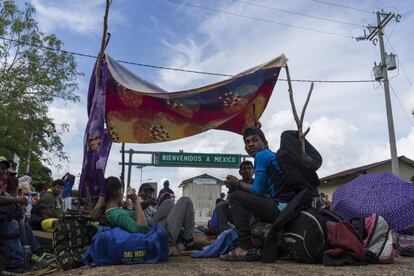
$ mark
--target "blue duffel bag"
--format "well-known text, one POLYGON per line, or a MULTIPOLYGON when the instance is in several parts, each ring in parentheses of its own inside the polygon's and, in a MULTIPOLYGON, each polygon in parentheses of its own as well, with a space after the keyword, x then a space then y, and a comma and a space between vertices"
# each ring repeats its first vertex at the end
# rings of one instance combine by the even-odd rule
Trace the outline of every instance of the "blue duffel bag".
POLYGON ((92 242, 83 256, 83 260, 86 265, 93 264, 98 266, 103 265, 128 264, 155 263, 168 260, 168 232, 159 224, 151 228, 146 234, 136 233, 130 233, 125 231, 118 227, 113 228, 102 226, 94 236, 92 242))

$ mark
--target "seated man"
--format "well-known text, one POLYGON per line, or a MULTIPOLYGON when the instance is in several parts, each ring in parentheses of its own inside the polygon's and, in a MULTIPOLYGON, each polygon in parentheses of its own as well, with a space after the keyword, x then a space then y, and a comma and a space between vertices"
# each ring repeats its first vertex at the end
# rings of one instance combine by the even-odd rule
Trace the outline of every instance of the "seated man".
MULTIPOLYGON (((231 213, 230 203, 229 200, 216 204, 215 212, 217 216, 218 224, 218 234, 219 234, 230 227, 229 223, 234 224, 233 219, 231 213)), ((241 176, 243 182, 249 185, 253 183, 253 163, 247 160, 241 163, 239 167, 239 173, 241 176)), ((233 191, 237 190, 237 188, 231 188, 228 193, 230 196, 233 191)))
MULTIPOLYGON (((137 195, 134 188, 129 188, 127 195, 132 202, 134 211, 124 210, 121 206, 123 194, 121 182, 115 177, 110 177, 106 179, 107 191, 107 207, 105 215, 109 223, 131 233, 146 233, 149 228, 143 211, 137 195)), ((168 199, 164 200, 157 210, 152 219, 152 225, 160 224, 168 231, 170 243, 176 245, 179 241, 179 236, 183 238, 186 249, 193 246, 194 214, 193 204, 190 199, 186 197, 182 197, 175 205, 173 199, 168 199)))
POLYGON ((284 199, 284 195, 277 195, 275 185, 268 176, 267 172, 269 167, 274 166, 278 171, 282 171, 274 153, 268 149, 268 143, 263 133, 260 129, 252 127, 245 130, 243 136, 246 151, 250 156, 254 157, 255 167, 255 177, 252 185, 242 180, 239 181, 236 177, 229 175, 225 182, 229 189, 239 189, 231 193, 230 197, 231 211, 233 219, 239 238, 239 244, 236 249, 220 257, 221 260, 246 260, 250 256, 255 260, 255 252, 250 231, 250 218, 249 214, 266 222, 273 223, 278 216, 288 203, 284 199), (253 254, 246 255, 250 249, 253 254))
POLYGON ((6 191, 6 176, 5 171, 0 169, 0 206, 1 210, 0 214, 0 250, 5 258, 5 268, 7 272, 16 273, 23 273, 31 270, 35 270, 41 268, 42 262, 46 255, 44 251, 34 236, 31 229, 28 224, 23 222, 21 217, 23 212, 21 206, 27 205, 27 200, 23 197, 16 197, 9 195, 6 191), (28 267, 24 267, 24 256, 23 245, 30 245, 33 253, 32 262, 35 264, 28 267))
POLYGON ((0 246, 1 250, 5 256, 5 268, 7 271, 21 273, 21 268, 24 263, 24 254, 19 235, 19 224, 12 213, 14 211, 12 207, 18 207, 15 205, 26 205, 27 201, 24 197, 13 197, 6 193, 7 169, 0 168, 0 208, 2 209, 0 219, 0 246))
POLYGON ((37 194, 34 190, 32 190, 28 182, 20 182, 19 180, 17 195, 26 198, 28 202, 28 205, 24 208, 25 214, 24 220, 28 222, 30 220, 31 212, 33 205, 33 199, 32 201, 33 196, 37 194))
POLYGON ((64 184, 61 179, 57 179, 51 183, 51 187, 41 194, 39 199, 35 205, 32 210, 32 214, 30 220, 30 226, 34 229, 41 229, 41 223, 44 219, 51 218, 56 218, 63 213, 62 205, 62 201, 60 195, 62 192, 64 184))
POLYGON ((140 186, 138 194, 141 206, 144 212, 145 217, 147 221, 148 225, 152 226, 152 220, 154 215, 156 211, 157 201, 153 196, 155 190, 150 184, 146 183, 145 183, 140 186))
POLYGON ((210 235, 218 235, 219 233, 219 223, 217 215, 217 207, 218 205, 223 203, 225 201, 221 198, 217 198, 215 207, 212 212, 211 218, 208 222, 207 226, 207 230, 205 233, 205 234, 210 235))
POLYGON ((127 192, 127 196, 132 202, 133 207, 134 211, 122 208, 123 191, 123 186, 119 179, 115 177, 109 177, 105 180, 107 188, 106 207, 105 215, 109 223, 113 225, 113 226, 117 226, 128 232, 133 233, 144 233, 148 232, 148 226, 142 209, 137 196, 135 189, 129 187, 127 192))

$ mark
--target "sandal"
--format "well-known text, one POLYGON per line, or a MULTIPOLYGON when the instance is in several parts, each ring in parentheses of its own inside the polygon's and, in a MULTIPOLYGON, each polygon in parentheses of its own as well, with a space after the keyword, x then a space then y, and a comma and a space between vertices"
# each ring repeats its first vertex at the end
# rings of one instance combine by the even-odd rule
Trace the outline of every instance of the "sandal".
POLYGON ((253 248, 254 249, 249 249, 246 255, 245 256, 245 260, 248 261, 260 261, 261 259, 262 254, 262 250, 261 249, 253 248))
POLYGON ((219 259, 223 261, 246 261, 246 255, 242 255, 242 256, 236 254, 235 250, 234 250, 220 256, 219 259))

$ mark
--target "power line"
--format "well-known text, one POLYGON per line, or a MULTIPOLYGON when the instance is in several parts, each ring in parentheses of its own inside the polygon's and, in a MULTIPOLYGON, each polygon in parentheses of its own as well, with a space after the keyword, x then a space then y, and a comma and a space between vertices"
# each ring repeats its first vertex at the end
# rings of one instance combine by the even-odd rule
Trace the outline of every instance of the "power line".
MULTIPOLYGON (((121 60, 115 60, 120 63, 138 66, 158 69, 165 70, 177 71, 181 72, 190 73, 220 76, 227 77, 235 77, 236 75, 217 73, 202 71, 191 70, 162 66, 141 63, 121 60)), ((58 52, 61 52, 73 55, 78 56, 97 59, 97 56, 88 54, 85 54, 77 52, 60 49, 44 46, 37 45, 30 43, 23 42, 18 40, 8 38, 0 36, 0 40, 1 39, 15 43, 26 45, 34 47, 41 49, 45 49, 58 52)), ((372 80, 321 80, 299 79, 292 79, 291 82, 304 82, 308 83, 312 82, 317 83, 372 83, 376 81, 372 80)), ((283 81, 287 81, 287 79, 280 78, 277 80, 283 81)))
MULTIPOLYGON (((406 79, 411 89, 414 90, 414 87, 409 77, 409 76, 405 70, 405 69, 401 61, 401 60, 397 59, 399 60, 399 65, 400 65, 402 70, 404 73, 406 79)), ((389 45, 391 49, 395 54, 396 52, 387 34, 384 33, 387 39, 389 45)))
POLYGON ((374 12, 368 10, 352 7, 338 4, 325 1, 317 0, 311 0, 313 1, 322 4, 333 6, 339 7, 352 10, 359 11, 361 12, 373 14, 374 12))
POLYGON ((203 71, 192 70, 176 68, 162 66, 146 64, 134 62, 120 60, 116 60, 117 62, 125 64, 134 65, 139 66, 152 68, 165 70, 176 71, 182 72, 199 74, 210 75, 228 77, 234 77, 235 75, 226 74, 209 72, 203 71))
POLYGON ((246 5, 252 6, 259 7, 266 9, 282 12, 291 14, 310 18, 324 21, 336 23, 353 26, 362 27, 364 27, 360 24, 357 24, 333 19, 322 17, 310 15, 288 10, 272 7, 254 3, 240 0, 230 0, 230 1, 242 3, 246 5))
MULTIPOLYGON (((162 69, 176 71, 191 73, 210 75, 222 76, 227 77, 234 77, 234 75, 225 74, 208 72, 202 71, 191 70, 161 66, 134 62, 120 60, 116 60, 117 62, 125 64, 133 65, 158 69, 162 69)), ((52 48, 52 47, 36 45, 31 43, 21 41, 0 36, 0 40, 1 39, 19 44, 30 46, 43 49, 70 54, 78 56, 97 59, 98 56, 89 54, 85 54, 77 52, 71 51, 66 50, 58 48, 52 48)))
POLYGON ((327 31, 311 28, 300 26, 292 25, 287 23, 279 22, 267 19, 259 18, 245 15, 231 12, 213 8, 182 2, 178 2, 174 0, 166 0, 172 3, 180 5, 184 5, 209 11, 213 12, 217 12, 221 13, 238 17, 246 18, 257 21, 284 26, 298 29, 313 32, 321 33, 334 36, 355 39, 355 37, 339 33, 327 31))
POLYGON ((401 101, 393 88, 391 84, 390 83, 390 87, 399 104, 405 115, 410 124, 410 125, 414 127, 414 123, 411 121, 410 117, 407 113, 401 101))

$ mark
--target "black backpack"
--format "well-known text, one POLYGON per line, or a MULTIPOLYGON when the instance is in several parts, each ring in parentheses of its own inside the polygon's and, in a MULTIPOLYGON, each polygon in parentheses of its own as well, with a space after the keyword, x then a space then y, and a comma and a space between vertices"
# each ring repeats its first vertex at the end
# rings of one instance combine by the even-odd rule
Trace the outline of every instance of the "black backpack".
POLYGON ((276 154, 276 158, 281 168, 275 168, 272 164, 268 169, 268 175, 275 187, 276 191, 276 199, 288 202, 303 189, 307 189, 311 191, 314 197, 319 196, 318 188, 319 180, 316 170, 322 165, 322 158, 318 151, 305 139, 305 153, 302 152, 302 146, 298 138, 298 132, 290 130, 282 132, 281 136, 280 147, 276 154))
POLYGON ((70 214, 60 216, 56 227, 53 232, 53 249, 56 259, 57 264, 64 270, 66 270, 83 266, 82 256, 91 242, 93 235, 96 233, 97 229, 95 225, 91 223, 92 218, 77 214, 70 214))
POLYGON ((299 215, 291 222, 284 227, 281 236, 281 242, 284 249, 294 260, 306 263, 322 263, 323 252, 326 250, 327 234, 327 225, 330 221, 334 223, 339 221, 338 218, 320 212, 314 208, 310 208, 305 210, 300 211, 299 215))

